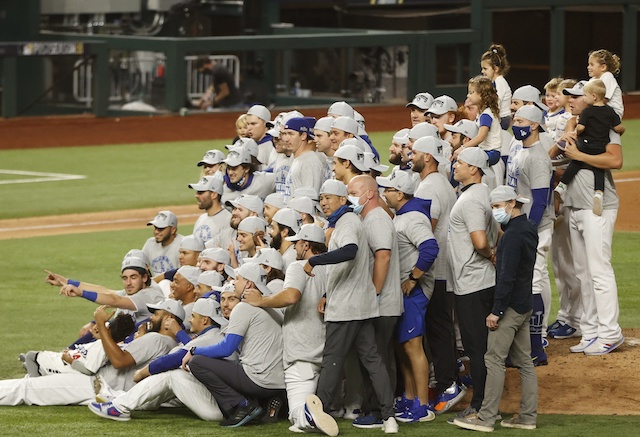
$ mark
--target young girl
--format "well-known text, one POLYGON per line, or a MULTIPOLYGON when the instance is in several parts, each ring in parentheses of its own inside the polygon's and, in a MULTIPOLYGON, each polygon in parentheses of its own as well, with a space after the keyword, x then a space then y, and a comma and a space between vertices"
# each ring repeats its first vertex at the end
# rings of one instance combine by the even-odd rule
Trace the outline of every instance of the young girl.
POLYGON ((457 159, 457 156, 462 149, 470 147, 479 147, 487 153, 489 161, 496 176, 495 180, 483 180, 491 189, 503 184, 504 164, 500 158, 500 152, 502 144, 501 129, 498 116, 499 112, 498 105, 498 96, 492 82, 488 77, 482 76, 477 76, 469 80, 468 85, 468 93, 467 98, 470 104, 474 104, 478 106, 479 114, 476 120, 479 130, 477 136, 470 140, 456 151, 454 159, 457 159))
POLYGON ((614 75, 618 75, 620 71, 620 58, 616 55, 604 49, 589 52, 588 64, 587 69, 590 80, 600 79, 604 82, 606 89, 605 98, 605 102, 608 106, 612 107, 622 120, 624 111, 621 89, 614 75))
POLYGON ((487 52, 484 53, 481 58, 481 68, 482 74, 491 80, 497 92, 499 105, 499 112, 498 116, 500 120, 500 125, 503 130, 508 130, 511 122, 511 113, 510 108, 512 93, 508 83, 504 77, 508 72, 510 66, 507 60, 506 51, 504 47, 500 44, 492 44, 487 52))

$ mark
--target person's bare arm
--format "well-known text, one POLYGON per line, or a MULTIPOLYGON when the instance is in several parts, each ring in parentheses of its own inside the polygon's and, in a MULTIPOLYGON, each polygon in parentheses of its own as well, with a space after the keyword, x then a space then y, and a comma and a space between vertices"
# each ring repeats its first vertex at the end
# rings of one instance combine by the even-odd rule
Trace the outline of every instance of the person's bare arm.
POLYGON ((476 252, 485 257, 491 259, 493 251, 489 244, 486 234, 485 230, 478 230, 470 233, 471 240, 476 252))
POLYGON ((623 135, 626 130, 626 129, 623 124, 618 124, 617 126, 613 127, 613 130, 620 135, 623 135))
POLYGON ((582 152, 576 147, 575 140, 571 139, 567 142, 567 146, 565 152, 569 158, 580 161, 588 165, 605 170, 609 170, 620 169, 623 164, 622 147, 618 144, 607 144, 605 152, 597 155, 590 155, 582 152))
POLYGON ((104 350, 111 364, 117 369, 124 369, 135 365, 136 363, 133 357, 127 352, 122 350, 115 341, 111 335, 110 331, 106 326, 106 322, 109 320, 110 316, 106 311, 106 306, 99 306, 94 313, 94 317, 98 329, 104 350))
POLYGON ((299 302, 302 296, 299 290, 292 288, 287 288, 276 294, 269 296, 263 296, 257 289, 248 289, 243 292, 242 301, 256 307, 267 308, 282 308, 299 302))
POLYGON ((387 249, 382 249, 376 251, 374 255, 373 278, 373 283, 376 289, 376 293, 379 295, 381 292, 388 273, 390 262, 391 255, 391 251, 387 249))
MULTIPOLYGON (((92 301, 100 305, 105 305, 113 308, 117 308, 135 311, 137 311, 137 308, 133 300, 126 296, 122 296, 114 294, 104 294, 96 293, 95 299, 91 298, 92 301)), ((69 297, 85 297, 87 295, 83 292, 90 290, 81 290, 77 287, 73 285, 65 285, 60 290, 59 294, 69 297)))
POLYGON ((230 89, 228 83, 224 82, 219 85, 219 87, 218 91, 213 102, 213 106, 219 106, 223 99, 230 95, 230 89))

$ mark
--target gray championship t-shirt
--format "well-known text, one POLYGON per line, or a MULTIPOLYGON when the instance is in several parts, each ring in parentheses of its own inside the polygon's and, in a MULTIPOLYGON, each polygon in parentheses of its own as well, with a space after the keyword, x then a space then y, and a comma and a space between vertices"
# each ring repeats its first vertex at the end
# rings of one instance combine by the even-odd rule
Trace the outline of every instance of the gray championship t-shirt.
POLYGON ((447 237, 450 212, 457 199, 455 191, 448 180, 439 173, 435 172, 430 174, 423 180, 420 183, 414 194, 414 197, 431 200, 431 205, 430 212, 431 218, 437 220, 436 227, 432 230, 439 247, 439 253, 433 265, 433 274, 436 280, 446 280, 447 276, 447 237))
POLYGON ((327 266, 317 266, 312 270, 315 276, 311 277, 306 274, 303 269, 306 262, 305 260, 293 262, 289 267, 285 281, 285 289, 292 288, 298 290, 301 294, 300 301, 285 308, 284 323, 282 329, 284 344, 284 353, 283 357, 285 369, 298 361, 308 362, 319 365, 321 364, 325 341, 325 326, 322 314, 318 312, 317 305, 327 288, 328 274, 327 266))
POLYGON ((174 240, 168 245, 163 247, 161 243, 157 243, 153 237, 148 239, 142 249, 142 250, 149 259, 151 264, 152 276, 154 276, 180 267, 179 260, 179 249, 183 236, 179 234, 177 234, 174 240))
POLYGON ((204 212, 198 219, 194 225, 193 231, 193 235, 201 241, 205 243, 230 228, 231 213, 223 207, 219 212, 211 216, 204 212))
POLYGON ((400 285, 400 273, 398 243, 395 229, 393 221, 382 207, 377 207, 369 212, 362 221, 371 254, 370 267, 371 278, 373 279, 373 272, 375 252, 379 250, 390 250, 391 257, 387 275, 382 289, 379 295, 378 300, 380 316, 400 316, 403 312, 403 302, 402 291, 400 285))
POLYGON ((244 194, 255 195, 259 197, 263 200, 267 196, 275 191, 275 177, 273 173, 258 172, 254 172, 252 183, 247 187, 241 190, 232 191, 225 183, 223 187, 223 194, 221 198, 221 204, 225 205, 227 201, 231 201, 244 194))
POLYGON ((361 320, 378 317, 379 311, 376 292, 369 272, 370 256, 366 235, 359 217, 351 212, 343 214, 337 222, 329 243, 329 251, 335 250, 348 244, 357 244, 358 248, 356 257, 352 260, 328 266, 329 274, 325 312, 325 321, 330 322, 361 320))
POLYGON ((553 172, 551 160, 542 143, 538 141, 530 147, 518 147, 517 143, 513 145, 508 159, 507 176, 507 184, 513 187, 519 195, 528 198, 531 202, 523 205, 522 211, 529 216, 533 200, 532 190, 536 189, 549 188, 549 195, 546 202, 546 207, 538 227, 538 232, 548 229, 552 226, 553 212, 551 201, 552 189, 552 176, 553 172))
POLYGON ((239 335, 245 337, 239 347, 240 351, 239 360, 247 376, 256 384, 267 389, 284 389, 283 350, 282 330, 280 326, 266 311, 261 308, 254 307, 247 303, 241 302, 234 307, 231 313, 226 333, 239 335))
POLYGON ((321 163, 316 156, 316 153, 312 151, 306 151, 292 161, 291 167, 286 179, 284 197, 285 203, 289 201, 296 189, 303 187, 313 187, 318 193, 324 181, 325 170, 321 163))
POLYGON ((297 255, 296 251, 295 250, 294 244, 292 244, 292 245, 288 247, 282 255, 284 266, 283 272, 286 274, 289 265, 296 261, 297 255))
MULTIPOLYGON (((576 175, 573 181, 568 185, 565 197, 564 206, 575 209, 587 209, 591 210, 593 207, 594 185, 594 176, 592 171, 587 169, 582 169, 576 175)), ((605 171, 605 189, 603 195, 603 209, 619 209, 619 199, 615 187, 611 171, 605 171)), ((610 143, 613 144, 621 145, 620 136, 614 132, 610 130, 610 143)))
MULTIPOLYGON (((428 217, 424 214, 418 211, 409 211, 394 218, 393 222, 397 232, 398 240, 398 247, 400 263, 400 278, 401 282, 407 280, 419 257, 419 252, 418 248, 422 243, 431 239, 435 239, 431 229, 431 223, 428 217)), ((435 281, 434 274, 435 262, 431 267, 419 280, 419 284, 424 294, 430 299, 433 293, 435 281)))
POLYGON ((144 320, 150 317, 152 313, 147 309, 147 304, 156 304, 165 299, 165 297, 161 289, 152 280, 152 286, 143 289, 132 295, 128 295, 125 290, 119 290, 116 294, 121 296, 130 298, 136 307, 136 310, 117 309, 116 315, 122 313, 128 314, 134 317, 136 323, 144 320))
POLYGON ((456 295, 464 295, 483 290, 495 285, 495 269, 491 261, 478 253, 473 246, 470 234, 476 231, 485 231, 489 245, 495 248, 498 231, 497 224, 493 218, 489 198, 490 190, 486 185, 475 183, 462 192, 451 212, 448 236, 448 250, 447 254, 448 270, 447 287, 454 291, 456 295))
POLYGON ((154 332, 150 332, 134 340, 123 347, 123 350, 129 353, 133 358, 136 364, 130 367, 122 369, 117 369, 110 364, 103 367, 96 374, 102 376, 111 389, 127 391, 134 386, 133 376, 136 371, 142 368, 154 359, 170 352, 177 344, 175 340, 171 337, 154 332))

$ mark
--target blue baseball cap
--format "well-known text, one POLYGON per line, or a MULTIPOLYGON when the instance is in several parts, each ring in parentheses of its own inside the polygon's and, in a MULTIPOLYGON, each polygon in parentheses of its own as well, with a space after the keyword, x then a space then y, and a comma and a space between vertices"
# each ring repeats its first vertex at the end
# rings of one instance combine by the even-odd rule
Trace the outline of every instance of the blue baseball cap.
POLYGON ((284 125, 284 129, 288 129, 293 130, 300 133, 305 133, 310 134, 312 129, 311 129, 308 118, 302 117, 295 117, 295 118, 288 119, 284 125))

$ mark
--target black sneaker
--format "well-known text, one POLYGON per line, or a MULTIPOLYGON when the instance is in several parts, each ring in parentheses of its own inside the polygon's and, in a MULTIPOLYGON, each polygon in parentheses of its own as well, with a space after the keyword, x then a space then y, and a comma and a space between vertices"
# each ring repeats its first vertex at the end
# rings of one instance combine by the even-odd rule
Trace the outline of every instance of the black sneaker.
POLYGON ((259 416, 263 411, 262 407, 261 407, 256 400, 251 400, 247 406, 241 407, 237 407, 232 415, 228 418, 220 422, 220 426, 227 427, 238 427, 244 425, 253 419, 259 416))
POLYGON ((267 424, 270 423, 276 423, 278 420, 279 413, 282 406, 282 400, 278 397, 274 397, 269 400, 263 416, 259 422, 267 424))

